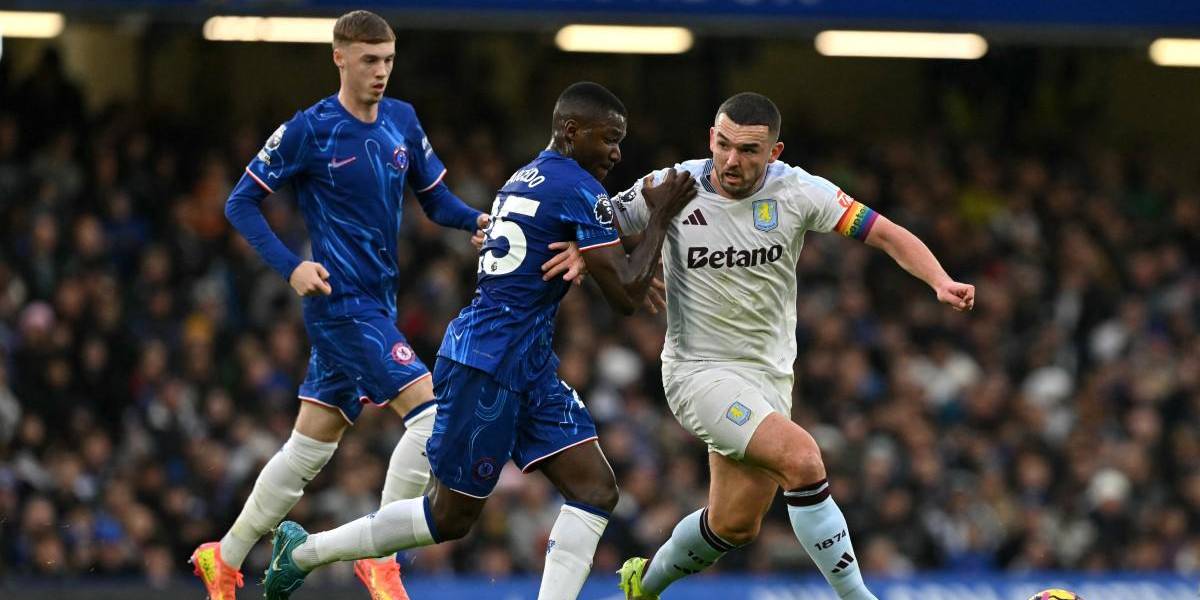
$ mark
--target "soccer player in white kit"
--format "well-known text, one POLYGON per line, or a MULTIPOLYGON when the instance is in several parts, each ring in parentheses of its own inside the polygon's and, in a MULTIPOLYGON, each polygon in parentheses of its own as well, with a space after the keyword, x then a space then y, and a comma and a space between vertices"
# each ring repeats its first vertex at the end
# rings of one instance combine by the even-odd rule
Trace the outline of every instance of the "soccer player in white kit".
MULTIPOLYGON (((762 94, 740 93, 722 103, 709 134, 712 159, 687 161, 674 167, 692 173, 702 188, 669 229, 662 253, 667 292, 667 337, 662 355, 664 387, 670 408, 679 422, 709 446, 710 486, 708 506, 682 519, 651 559, 631 558, 620 568, 621 588, 629 600, 655 599, 674 581, 707 568, 728 551, 753 541, 779 487, 783 489, 794 534, 841 599, 876 600, 863 582, 844 516, 831 496, 820 451, 812 436, 791 420, 797 289, 796 267, 806 231, 838 232, 884 250, 903 268, 932 287, 938 300, 960 311, 973 308, 975 287, 952 280, 920 239, 849 196, 829 181, 777 160, 785 147, 778 139, 781 120, 777 107, 762 94)), ((639 183, 617 197, 616 214, 622 235, 635 235, 647 225, 649 211, 639 183)), ((661 180, 666 169, 652 173, 647 179, 661 180)))

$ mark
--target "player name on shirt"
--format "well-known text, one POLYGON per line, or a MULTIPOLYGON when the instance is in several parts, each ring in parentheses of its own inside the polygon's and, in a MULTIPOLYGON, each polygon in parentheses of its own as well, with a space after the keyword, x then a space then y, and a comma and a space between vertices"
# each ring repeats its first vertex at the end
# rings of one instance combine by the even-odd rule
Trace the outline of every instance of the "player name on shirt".
POLYGON ((540 266, 555 255, 549 244, 561 241, 575 241, 581 249, 619 243, 613 223, 613 210, 604 188, 574 161, 552 151, 544 151, 533 161, 513 174, 498 192, 492 210, 492 221, 480 254, 476 296, 449 325, 438 356, 487 372, 510 389, 523 391, 557 369, 558 360, 553 351, 552 339, 557 308, 571 285, 559 278, 544 282, 540 266))

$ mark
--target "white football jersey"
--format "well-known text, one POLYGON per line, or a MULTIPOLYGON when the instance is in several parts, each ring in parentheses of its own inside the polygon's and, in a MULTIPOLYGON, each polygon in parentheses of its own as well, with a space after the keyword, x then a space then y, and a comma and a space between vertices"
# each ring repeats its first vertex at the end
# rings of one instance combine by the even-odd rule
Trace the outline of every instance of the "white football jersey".
MULTIPOLYGON (((662 251, 667 290, 667 336, 662 356, 663 362, 707 360, 751 362, 780 375, 791 376, 796 355, 797 262, 806 231, 828 232, 834 229, 864 239, 876 216, 874 212, 850 198, 829 181, 778 161, 769 164, 763 186, 750 197, 735 200, 719 195, 709 180, 712 160, 692 160, 674 167, 691 173, 701 186, 697 196, 671 221, 662 251)), ((641 233, 647 225, 650 213, 639 182, 615 198, 616 216, 623 234, 641 233)), ((666 176, 667 169, 652 172, 656 184, 666 176)))

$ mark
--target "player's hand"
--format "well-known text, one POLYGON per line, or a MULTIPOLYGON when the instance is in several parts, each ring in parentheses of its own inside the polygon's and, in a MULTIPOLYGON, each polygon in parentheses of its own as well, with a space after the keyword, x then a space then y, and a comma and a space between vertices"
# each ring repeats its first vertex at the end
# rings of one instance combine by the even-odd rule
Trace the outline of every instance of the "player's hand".
POLYGON ((575 242, 555 242, 549 245, 549 249, 561 251, 541 266, 544 281, 549 281, 562 274, 564 280, 581 286, 586 273, 586 265, 582 253, 575 242))
POLYGON ((643 303, 644 308, 651 314, 657 314, 661 311, 666 311, 666 286, 662 279, 656 276, 651 279, 650 285, 647 290, 643 303))
POLYGON ((651 176, 647 176, 643 181, 642 193, 654 216, 664 220, 678 214, 697 194, 696 182, 687 171, 677 171, 672 168, 667 173, 662 182, 655 187, 651 176))
POLYGON ((328 281, 330 274, 321 264, 311 261, 303 261, 291 274, 289 282, 299 296, 329 295, 333 292, 328 281))
POLYGON ((477 251, 482 249, 483 244, 486 239, 486 231, 490 225, 491 218, 489 214, 485 213, 481 213, 477 218, 477 229, 471 238, 470 243, 475 247, 477 251))
POLYGON ((975 287, 972 285, 951 281, 941 285, 936 288, 937 299, 941 302, 949 305, 957 311, 968 311, 973 309, 975 298, 975 287))

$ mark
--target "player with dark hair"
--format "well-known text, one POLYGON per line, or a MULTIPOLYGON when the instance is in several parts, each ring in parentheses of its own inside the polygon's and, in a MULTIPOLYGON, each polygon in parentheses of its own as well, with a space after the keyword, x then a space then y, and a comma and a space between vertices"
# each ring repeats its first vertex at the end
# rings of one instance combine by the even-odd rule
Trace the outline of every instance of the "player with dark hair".
MULTIPOLYGON (((622 566, 620 586, 629 600, 656 599, 674 581, 707 568, 727 552, 753 541, 780 486, 783 490, 794 534, 838 595, 846 600, 875 600, 862 579, 843 515, 831 496, 825 467, 813 436, 791 420, 793 367, 796 357, 797 260, 807 231, 835 231, 886 251, 902 267, 931 286, 938 300, 960 311, 973 308, 975 287, 951 280, 927 247, 914 235, 844 193, 829 181, 778 161, 784 145, 778 139, 782 119, 774 103, 758 93, 740 93, 723 102, 709 132, 711 159, 687 161, 674 168, 694 174, 702 189, 670 227, 662 255, 667 286, 667 336, 662 356, 664 391, 677 421, 709 446, 710 485, 708 506, 682 519, 651 559, 631 558, 622 566)), ((623 236, 632 236, 649 225, 652 212, 639 184, 616 197, 616 215, 623 236)), ((645 180, 658 180, 671 170, 654 172, 645 180)))
MULTIPOLYGON (((299 113, 275 130, 230 194, 225 215, 265 261, 303 297, 304 322, 313 347, 307 375, 298 392, 301 402, 294 430, 280 451, 264 466, 236 522, 220 541, 201 544, 190 557, 212 600, 233 600, 242 580, 240 568, 251 547, 288 513, 334 452, 343 434, 367 405, 388 406, 404 418, 406 429, 390 460, 380 504, 421 496, 430 476, 425 450, 436 412, 431 374, 396 326, 397 244, 406 184, 414 191, 425 213, 439 225, 472 231, 486 227, 491 217, 465 205, 443 182, 446 170, 432 148, 411 104, 383 96, 395 58, 395 36, 385 19, 366 11, 355 11, 338 18, 333 30, 333 60, 340 74, 340 91, 299 113), (311 238, 313 260, 303 260, 288 249, 270 229, 259 207, 264 198, 291 182, 311 238)), ((355 572, 375 597, 406 598, 394 557, 355 563, 355 572)))
POLYGON ((589 571, 594 551, 618 498, 615 477, 599 446, 594 423, 576 392, 558 378, 552 340, 556 310, 570 284, 542 272, 542 265, 552 259, 552 245, 567 239, 577 242, 588 270, 611 306, 628 315, 643 301, 653 276, 668 225, 696 192, 694 180, 684 173, 666 173, 659 186, 648 183, 642 188, 649 206, 643 242, 628 258, 620 245, 609 198, 599 182, 621 158, 619 145, 626 133, 626 109, 615 96, 598 84, 583 81, 566 88, 555 105, 550 146, 512 176, 497 194, 480 259, 475 298, 448 327, 433 373, 439 411, 427 449, 436 483, 431 497, 394 502, 373 514, 327 532, 308 535, 297 523, 285 522, 277 529, 272 563, 264 580, 268 598, 288 598, 312 569, 331 562, 369 557, 463 537, 475 522, 504 464, 511 458, 523 471, 540 470, 567 500, 551 532, 539 600, 575 599, 589 571))

